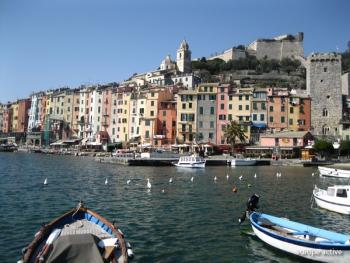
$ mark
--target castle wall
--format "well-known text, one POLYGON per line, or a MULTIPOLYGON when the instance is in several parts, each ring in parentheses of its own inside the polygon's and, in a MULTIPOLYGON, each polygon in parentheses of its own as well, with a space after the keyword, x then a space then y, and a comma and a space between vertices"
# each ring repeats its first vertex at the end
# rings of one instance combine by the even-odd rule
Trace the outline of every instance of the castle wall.
POLYGON ((307 92, 310 96, 312 100, 311 105, 311 114, 312 118, 311 120, 312 132, 317 135, 326 135, 339 136, 339 122, 342 117, 342 98, 341 75, 341 56, 334 53, 324 53, 322 54, 313 54, 307 57, 307 92))
POLYGON ((304 52, 303 48, 303 44, 301 41, 289 40, 282 40, 278 41, 274 40, 270 41, 265 41, 261 40, 263 41, 257 41, 255 45, 254 46, 256 47, 255 54, 258 59, 262 59, 265 57, 272 59, 280 60, 284 58, 289 57, 289 58, 299 56, 303 56, 304 52))

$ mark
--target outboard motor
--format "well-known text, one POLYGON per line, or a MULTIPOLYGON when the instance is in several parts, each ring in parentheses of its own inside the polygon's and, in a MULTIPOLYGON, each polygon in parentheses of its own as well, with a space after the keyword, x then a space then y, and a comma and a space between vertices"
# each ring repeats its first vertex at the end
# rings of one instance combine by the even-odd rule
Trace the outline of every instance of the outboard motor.
POLYGON ((254 211, 260 207, 258 205, 260 196, 256 194, 254 194, 248 199, 247 204, 247 209, 244 213, 238 220, 239 224, 243 223, 245 220, 247 216, 248 216, 254 211))

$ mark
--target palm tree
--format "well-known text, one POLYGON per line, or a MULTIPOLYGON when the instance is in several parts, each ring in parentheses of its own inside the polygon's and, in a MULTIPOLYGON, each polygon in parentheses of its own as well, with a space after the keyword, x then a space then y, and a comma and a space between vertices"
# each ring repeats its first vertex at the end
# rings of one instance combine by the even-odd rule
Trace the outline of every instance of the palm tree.
POLYGON ((230 119, 230 123, 226 125, 225 129, 224 130, 224 135, 226 138, 228 143, 230 143, 232 147, 232 154, 233 152, 235 143, 237 138, 240 142, 245 142, 245 141, 247 138, 247 136, 245 135, 241 125, 238 122, 231 120, 230 119))

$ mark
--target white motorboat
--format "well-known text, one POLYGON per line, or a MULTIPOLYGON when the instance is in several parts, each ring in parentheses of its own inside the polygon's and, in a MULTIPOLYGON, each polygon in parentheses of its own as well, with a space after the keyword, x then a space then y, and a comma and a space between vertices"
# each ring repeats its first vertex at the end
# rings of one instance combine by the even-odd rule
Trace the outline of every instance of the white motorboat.
POLYGON ((326 167, 320 166, 318 168, 320 175, 321 176, 331 177, 340 178, 350 178, 350 170, 346 170, 340 169, 326 167))
POLYGON ((231 166, 252 166, 256 164, 256 159, 248 158, 244 158, 244 156, 240 154, 241 155, 237 155, 232 159, 231 160, 231 166))
POLYGON ((350 215, 350 185, 336 185, 328 187, 327 190, 321 189, 315 185, 313 192, 313 196, 315 201, 318 206, 325 209, 343 214, 350 215))
POLYGON ((194 155, 190 156, 181 156, 178 161, 178 162, 173 163, 174 165, 178 167, 191 168, 205 168, 206 161, 204 158, 197 156, 194 155))

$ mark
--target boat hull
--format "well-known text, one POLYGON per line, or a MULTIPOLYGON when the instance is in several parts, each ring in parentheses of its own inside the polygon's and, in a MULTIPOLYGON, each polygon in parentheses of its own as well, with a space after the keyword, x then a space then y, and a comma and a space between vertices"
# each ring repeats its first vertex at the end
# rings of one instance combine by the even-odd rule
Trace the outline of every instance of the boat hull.
POLYGON ((231 166, 252 166, 256 164, 256 160, 251 159, 253 160, 239 159, 232 159, 231 162, 231 166))
POLYGON ((201 162, 197 163, 174 163, 175 166, 182 168, 205 168, 205 162, 201 162))
MULTIPOLYGON (((325 262, 337 262, 341 263, 350 262, 350 244, 336 245, 328 243, 306 241, 308 237, 306 233, 305 239, 290 238, 290 235, 284 234, 277 234, 259 225, 254 219, 254 212, 250 217, 252 228, 257 237, 267 244, 275 248, 280 250, 297 256, 316 261, 325 262)), ((289 221, 293 225, 302 225, 295 222, 289 221)), ((324 230, 318 229, 321 231, 330 232, 324 230)), ((307 229, 308 226, 303 225, 307 229)), ((333 234, 338 235, 337 232, 333 234)), ((309 226, 311 231, 312 227, 309 226)))
POLYGON ((322 176, 328 177, 343 178, 350 178, 350 171, 346 170, 332 168, 324 167, 319 166, 318 169, 321 177, 322 176))
POLYGON ((350 204, 340 203, 335 200, 333 200, 334 198, 332 200, 326 196, 326 191, 317 189, 316 188, 313 192, 313 196, 315 201, 317 205, 318 206, 324 209, 343 214, 350 215, 350 204))

